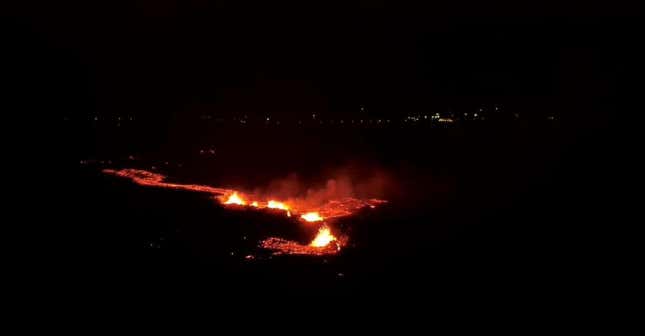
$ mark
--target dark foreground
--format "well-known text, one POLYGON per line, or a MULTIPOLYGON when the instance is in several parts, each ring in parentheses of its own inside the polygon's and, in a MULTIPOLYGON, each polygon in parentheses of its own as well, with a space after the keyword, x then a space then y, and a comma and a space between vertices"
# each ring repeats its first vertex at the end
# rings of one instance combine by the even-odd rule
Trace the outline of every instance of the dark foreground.
POLYGON ((97 133, 96 142, 75 143, 79 130, 69 130, 62 173, 57 179, 62 188, 49 201, 58 224, 52 239, 57 249, 46 257, 50 271, 59 274, 61 285, 78 290, 104 288, 104 292, 208 292, 223 296, 270 295, 426 295, 433 296, 490 295, 518 292, 533 296, 549 295, 555 290, 584 291, 590 270, 608 263, 603 245, 611 242, 610 228, 621 216, 615 212, 619 202, 598 196, 618 191, 618 185, 597 174, 617 174, 610 161, 598 159, 597 155, 622 155, 599 133, 565 132, 557 125, 535 127, 521 126, 499 128, 483 127, 425 130, 398 129, 333 132, 322 130, 209 130, 181 140, 170 138, 166 149, 145 144, 155 136, 141 131, 92 130, 97 133), (308 183, 324 182, 325 174, 344 167, 352 177, 377 170, 389 178, 384 193, 390 203, 378 209, 361 213, 339 224, 350 234, 351 244, 338 255, 326 257, 276 256, 257 250, 257 241, 278 232, 301 240, 304 234, 278 218, 250 212, 235 212, 222 208, 206 197, 195 193, 140 187, 128 181, 100 174, 101 167, 149 168, 154 167, 177 181, 247 188, 296 172, 308 183), (199 148, 218 147, 215 157, 200 155, 199 148))

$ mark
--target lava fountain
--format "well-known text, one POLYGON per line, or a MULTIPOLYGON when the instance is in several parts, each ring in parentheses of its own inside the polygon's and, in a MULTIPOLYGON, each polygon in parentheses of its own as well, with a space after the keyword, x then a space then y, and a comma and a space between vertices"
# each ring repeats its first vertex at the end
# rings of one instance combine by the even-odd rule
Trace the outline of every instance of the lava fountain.
MULTIPOLYGON (((242 205, 246 205, 246 202, 239 196, 237 192, 232 193, 223 204, 231 204, 242 205)), ((256 204, 257 204, 257 202, 253 202, 256 204)))
POLYGON ((324 227, 321 227, 318 233, 314 239, 310 244, 310 246, 315 247, 324 247, 328 245, 332 242, 337 240, 337 238, 331 234, 330 228, 326 226, 322 226, 324 227))

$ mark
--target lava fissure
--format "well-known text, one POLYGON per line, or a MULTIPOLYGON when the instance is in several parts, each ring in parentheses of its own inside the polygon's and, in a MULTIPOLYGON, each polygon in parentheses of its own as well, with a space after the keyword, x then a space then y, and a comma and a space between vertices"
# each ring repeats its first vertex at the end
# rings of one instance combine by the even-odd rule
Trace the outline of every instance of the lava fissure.
POLYGON ((320 226, 318 232, 309 245, 303 245, 293 241, 275 237, 268 238, 260 242, 260 247, 271 250, 276 254, 309 255, 326 255, 338 253, 348 240, 345 236, 338 237, 333 234, 329 224, 329 220, 354 214, 359 210, 367 207, 373 208, 387 201, 375 199, 364 200, 348 197, 330 200, 313 208, 310 203, 296 199, 290 199, 286 201, 254 199, 251 195, 232 189, 218 188, 202 185, 170 183, 164 181, 166 176, 144 170, 132 169, 115 170, 111 169, 103 169, 104 173, 130 179, 139 185, 146 186, 209 193, 222 205, 229 208, 270 209, 282 210, 287 217, 296 216, 300 222, 310 225, 316 224, 320 226))

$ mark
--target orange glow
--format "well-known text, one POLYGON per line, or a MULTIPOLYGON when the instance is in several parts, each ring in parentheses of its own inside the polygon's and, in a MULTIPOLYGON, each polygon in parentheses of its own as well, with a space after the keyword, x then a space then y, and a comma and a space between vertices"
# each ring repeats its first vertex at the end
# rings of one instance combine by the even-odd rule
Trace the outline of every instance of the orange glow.
POLYGON ((312 255, 317 256, 337 254, 346 244, 349 238, 338 231, 339 237, 334 236, 329 225, 333 225, 336 219, 355 214, 365 208, 374 208, 388 202, 380 199, 359 199, 351 197, 328 198, 317 202, 311 202, 306 199, 290 198, 289 204, 264 198, 256 198, 251 194, 247 194, 231 189, 218 188, 204 185, 171 183, 165 181, 165 176, 144 170, 130 169, 115 170, 111 169, 103 169, 104 173, 130 179, 134 182, 143 186, 182 190, 204 193, 212 195, 216 201, 233 209, 241 209, 240 206, 248 206, 259 210, 268 208, 283 210, 287 217, 291 217, 292 213, 302 222, 318 223, 308 225, 318 225, 319 229, 316 235, 309 244, 302 244, 298 242, 275 237, 269 237, 261 241, 259 246, 265 249, 272 250, 274 254, 305 255, 312 255))
POLYGON ((303 219, 308 222, 312 222, 321 221, 323 220, 323 217, 317 212, 309 212, 299 216, 303 219))
POLYGON ((315 247, 325 247, 331 243, 333 241, 337 241, 336 237, 332 235, 330 230, 328 226, 324 226, 322 227, 321 227, 317 235, 314 239, 310 244, 310 246, 315 247))
POLYGON ((224 204, 229 204, 246 205, 246 202, 239 196, 237 192, 234 192, 234 193, 230 195, 226 201, 225 200, 224 204))
POLYGON ((262 241, 260 245, 263 249, 273 250, 275 255, 309 255, 314 256, 333 255, 339 253, 342 242, 336 240, 334 244, 329 244, 323 247, 314 247, 310 245, 304 245, 297 242, 275 237, 271 237, 262 241))
POLYGON ((286 210, 289 210, 289 207, 285 204, 277 201, 271 200, 269 200, 267 204, 267 207, 270 208, 286 210))

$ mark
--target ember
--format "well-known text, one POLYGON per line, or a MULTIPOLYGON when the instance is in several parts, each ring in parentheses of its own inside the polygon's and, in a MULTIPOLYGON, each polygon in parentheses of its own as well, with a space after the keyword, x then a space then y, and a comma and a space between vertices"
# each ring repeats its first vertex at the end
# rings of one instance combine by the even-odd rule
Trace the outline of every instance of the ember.
POLYGON ((276 251, 273 254, 280 255, 284 254, 297 255, 314 255, 318 256, 323 255, 330 255, 337 254, 340 250, 341 244, 336 242, 319 247, 308 245, 303 245, 296 242, 280 238, 272 237, 261 242, 260 246, 265 249, 276 251))

